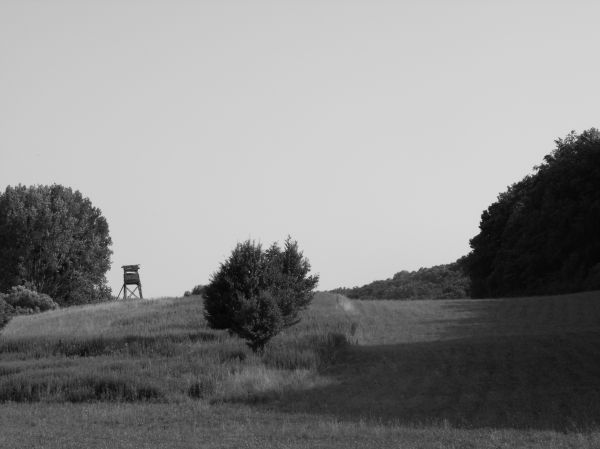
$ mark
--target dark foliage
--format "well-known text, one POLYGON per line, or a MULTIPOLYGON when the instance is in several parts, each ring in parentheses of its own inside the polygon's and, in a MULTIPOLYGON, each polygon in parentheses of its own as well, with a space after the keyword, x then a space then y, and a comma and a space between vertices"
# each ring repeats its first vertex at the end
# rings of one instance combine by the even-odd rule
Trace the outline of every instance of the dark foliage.
POLYGON ((6 325, 15 314, 14 306, 13 307, 5 301, 5 295, 0 294, 0 330, 6 325))
POLYGON ((429 268, 420 268, 417 272, 402 271, 395 274, 391 279, 375 281, 360 287, 335 289, 331 292, 342 294, 353 299, 389 299, 402 300, 425 299, 450 299, 465 298, 469 296, 469 280, 459 262, 450 264, 440 265, 429 268))
POLYGON ((12 306, 17 313, 36 313, 59 308, 57 304, 48 295, 31 290, 23 286, 16 286, 11 288, 8 294, 2 295, 5 302, 12 306))
POLYGON ((206 286, 204 285, 195 285, 191 291, 186 291, 184 294, 185 297, 190 296, 203 296, 206 286))
POLYGON ((82 196, 80 192, 59 185, 27 187, 23 186, 9 187, 0 196, 0 291, 6 291, 14 285, 25 285, 39 292, 47 294, 62 306, 92 302, 110 298, 110 290, 106 284, 105 274, 110 267, 111 243, 107 223, 100 210, 92 206, 90 200, 82 196))
POLYGON ((57 309, 58 305, 47 295, 30 290, 23 286, 16 286, 11 288, 10 292, 7 294, 0 293, 0 330, 4 327, 12 317, 22 314, 30 314, 37 313, 49 310, 57 309))
POLYGON ((249 241, 238 244, 228 259, 220 267, 204 290, 204 298, 205 316, 210 326, 216 329, 227 329, 245 339, 254 351, 261 350, 268 341, 283 329, 299 322, 299 312, 307 308, 313 296, 313 291, 318 282, 318 275, 309 276, 310 264, 299 249, 297 243, 288 237, 282 250, 276 243, 264 252, 260 244, 249 241))
POLYGON ((544 158, 544 162, 535 168, 535 172, 509 187, 481 216, 480 233, 470 241, 472 252, 467 256, 466 264, 472 283, 472 297, 495 297, 563 293, 600 289, 600 132, 593 128, 578 135, 572 132, 564 139, 556 140, 556 149, 544 158))

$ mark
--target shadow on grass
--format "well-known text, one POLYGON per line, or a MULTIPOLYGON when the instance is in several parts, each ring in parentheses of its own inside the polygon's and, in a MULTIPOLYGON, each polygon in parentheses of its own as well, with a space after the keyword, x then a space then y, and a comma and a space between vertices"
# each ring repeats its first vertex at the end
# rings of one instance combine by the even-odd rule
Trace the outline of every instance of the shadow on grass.
POLYGON ((440 339, 462 338, 477 336, 488 336, 562 334, 568 333, 593 332, 600 330, 600 292, 594 291, 568 295, 546 296, 522 298, 506 298, 498 299, 445 301, 442 307, 452 319, 440 320, 436 323, 443 325, 444 331, 440 334, 440 339))
POLYGON ((308 413, 330 415, 342 419, 392 422, 407 425, 449 424, 461 428, 511 428, 565 431, 595 429, 600 423, 600 331, 554 335, 543 335, 467 338, 433 342, 372 346, 348 346, 336 363, 322 373, 334 380, 330 385, 303 391, 286 392, 276 401, 269 402, 267 406, 291 413, 308 413))
MULTIPOLYGON (((397 343, 378 345, 334 345, 323 353, 336 356, 316 366, 321 376, 331 380, 311 388, 282 390, 273 394, 265 392, 263 406, 285 412, 326 415, 345 420, 384 422, 406 425, 448 425, 461 428, 507 428, 563 431, 597 429, 600 423, 600 304, 598 292, 584 294, 539 298, 526 298, 478 301, 462 300, 441 302, 437 321, 417 322, 422 328, 431 329, 430 333, 419 330, 425 338, 433 337, 433 341, 410 342, 406 340, 397 343)), ((261 394, 251 396, 247 402, 260 404, 261 394)), ((388 338, 407 338, 405 334, 399 333, 388 338)), ((408 317, 405 321, 408 325, 413 324, 408 317)))

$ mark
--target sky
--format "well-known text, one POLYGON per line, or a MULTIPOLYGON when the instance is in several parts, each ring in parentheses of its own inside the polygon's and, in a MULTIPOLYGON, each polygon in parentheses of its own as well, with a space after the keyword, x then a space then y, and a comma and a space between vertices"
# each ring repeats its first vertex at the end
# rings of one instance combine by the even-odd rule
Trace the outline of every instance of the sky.
POLYGON ((0 0, 0 192, 8 185, 62 184, 82 192, 107 218, 113 243, 112 268, 107 277, 115 295, 122 285, 122 264, 139 264, 145 297, 176 296, 198 284, 206 284, 237 243, 251 238, 266 246, 292 235, 320 277, 319 289, 361 285, 399 272, 452 262, 469 252, 469 239, 477 234, 481 214, 507 186, 526 176, 554 147, 554 140, 570 132, 598 127, 600 3, 593 1, 475 1, 288 0, 266 1, 0 0))

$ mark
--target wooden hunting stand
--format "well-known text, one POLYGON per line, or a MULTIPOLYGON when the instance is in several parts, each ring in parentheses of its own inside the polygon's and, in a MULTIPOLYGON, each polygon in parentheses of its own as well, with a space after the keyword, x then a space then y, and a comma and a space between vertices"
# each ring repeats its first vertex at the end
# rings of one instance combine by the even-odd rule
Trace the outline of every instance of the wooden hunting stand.
POLYGON ((124 265, 122 267, 124 271, 124 282, 122 287, 116 299, 119 299, 122 291, 123 293, 123 299, 128 299, 128 294, 130 295, 129 298, 136 298, 143 299, 141 281, 138 273, 140 266, 138 265, 124 265), (127 286, 134 285, 133 289, 131 289, 127 286), (138 293, 139 296, 136 296, 136 288, 138 293))

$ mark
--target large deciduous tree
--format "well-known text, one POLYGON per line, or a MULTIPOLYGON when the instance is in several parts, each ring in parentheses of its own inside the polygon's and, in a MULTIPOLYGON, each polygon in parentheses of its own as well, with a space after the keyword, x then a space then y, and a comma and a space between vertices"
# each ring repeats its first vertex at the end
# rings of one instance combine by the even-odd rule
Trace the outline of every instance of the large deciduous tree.
POLYGON ((62 306, 96 301, 110 297, 110 290, 107 286, 105 275, 110 267, 111 240, 107 223, 100 210, 79 192, 57 184, 51 186, 9 187, 0 195, 0 292, 6 292, 14 285, 25 285, 49 296, 62 306))
POLYGON ((600 132, 593 128, 578 135, 573 132, 564 139, 557 139, 555 150, 546 156, 535 172, 509 187, 481 216, 480 233, 471 240, 472 251, 465 262, 471 278, 472 297, 483 297, 562 293, 596 289, 600 289, 600 132))
POLYGON ((311 265, 299 249, 297 243, 288 237, 282 250, 276 243, 264 251, 261 245, 248 240, 236 246, 229 257, 213 275, 208 286, 204 290, 205 319, 212 328, 228 330, 246 340, 253 351, 260 351, 269 340, 285 328, 299 322, 299 313, 308 307, 312 299, 314 289, 318 282, 318 275, 309 275, 311 265))

